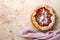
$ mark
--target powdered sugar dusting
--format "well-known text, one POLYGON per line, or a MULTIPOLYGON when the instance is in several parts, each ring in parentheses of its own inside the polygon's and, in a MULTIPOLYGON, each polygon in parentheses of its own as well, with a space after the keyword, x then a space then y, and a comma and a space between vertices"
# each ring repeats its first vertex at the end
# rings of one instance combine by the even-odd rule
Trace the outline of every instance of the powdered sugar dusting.
POLYGON ((43 9, 41 17, 40 16, 38 20, 40 21, 38 22, 42 22, 43 23, 41 24, 46 23, 48 22, 47 15, 47 11, 44 9, 43 9))

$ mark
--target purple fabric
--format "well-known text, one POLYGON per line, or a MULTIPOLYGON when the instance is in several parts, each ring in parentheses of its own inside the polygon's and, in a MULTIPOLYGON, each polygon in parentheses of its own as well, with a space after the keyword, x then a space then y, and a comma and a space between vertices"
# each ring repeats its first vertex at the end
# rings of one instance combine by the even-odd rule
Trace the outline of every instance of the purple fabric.
POLYGON ((33 40, 60 40, 60 30, 52 31, 46 32, 42 32, 35 30, 31 28, 24 28, 26 29, 21 30, 21 36, 25 38, 31 38, 33 40))

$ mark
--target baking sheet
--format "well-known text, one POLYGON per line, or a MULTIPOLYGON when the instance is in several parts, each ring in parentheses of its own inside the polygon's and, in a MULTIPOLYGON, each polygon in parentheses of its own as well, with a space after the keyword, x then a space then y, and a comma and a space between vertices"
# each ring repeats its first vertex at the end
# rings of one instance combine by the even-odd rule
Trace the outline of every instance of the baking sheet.
POLYGON ((56 22, 54 26, 53 26, 55 30, 60 29, 60 7, 59 3, 60 5, 60 0, 0 0, 0 40, 29 40, 24 38, 23 39, 20 35, 20 32, 23 28, 28 27, 34 28, 35 29, 31 22, 31 15, 34 9, 37 5, 49 5, 50 6, 55 10, 56 14, 56 22))

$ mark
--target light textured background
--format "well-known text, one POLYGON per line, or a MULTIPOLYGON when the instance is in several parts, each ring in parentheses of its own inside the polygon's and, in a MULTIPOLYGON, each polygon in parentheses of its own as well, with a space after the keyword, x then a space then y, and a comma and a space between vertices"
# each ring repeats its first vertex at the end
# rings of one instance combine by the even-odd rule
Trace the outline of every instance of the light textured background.
POLYGON ((60 0, 0 0, 0 40, 29 40, 24 38, 23 39, 20 35, 20 32, 23 28, 28 27, 34 28, 31 22, 31 15, 34 9, 37 5, 45 5, 45 4, 50 6, 55 10, 56 14, 56 23, 53 27, 55 26, 55 29, 60 29, 60 0))

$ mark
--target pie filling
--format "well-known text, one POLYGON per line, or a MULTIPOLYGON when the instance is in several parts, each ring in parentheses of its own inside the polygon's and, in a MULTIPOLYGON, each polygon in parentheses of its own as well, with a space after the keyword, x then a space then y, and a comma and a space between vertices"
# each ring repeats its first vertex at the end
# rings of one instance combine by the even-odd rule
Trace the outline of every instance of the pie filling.
POLYGON ((36 22, 40 25, 44 27, 44 26, 48 26, 52 21, 51 18, 52 14, 50 14, 50 11, 44 7, 40 8, 36 11, 35 19, 36 17, 36 22))

